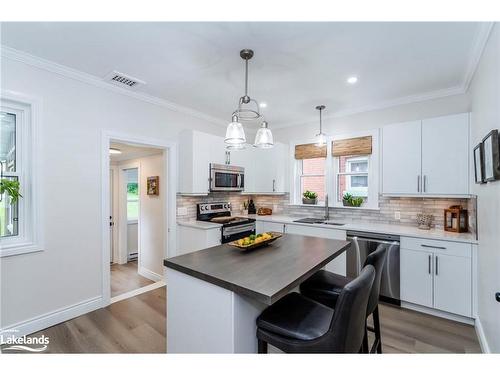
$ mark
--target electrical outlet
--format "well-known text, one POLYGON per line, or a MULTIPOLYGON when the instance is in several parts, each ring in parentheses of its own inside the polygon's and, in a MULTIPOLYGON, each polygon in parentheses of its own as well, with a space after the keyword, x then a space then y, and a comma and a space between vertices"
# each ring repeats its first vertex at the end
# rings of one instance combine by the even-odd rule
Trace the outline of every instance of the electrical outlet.
POLYGON ((277 204, 273 204, 273 212, 277 212, 278 210, 278 205, 277 204))
POLYGON ((188 214, 188 210, 187 207, 181 207, 177 208, 177 215, 180 216, 186 216, 188 214))
POLYGON ((394 216, 395 220, 400 220, 401 218, 400 212, 399 211, 395 211, 394 216))

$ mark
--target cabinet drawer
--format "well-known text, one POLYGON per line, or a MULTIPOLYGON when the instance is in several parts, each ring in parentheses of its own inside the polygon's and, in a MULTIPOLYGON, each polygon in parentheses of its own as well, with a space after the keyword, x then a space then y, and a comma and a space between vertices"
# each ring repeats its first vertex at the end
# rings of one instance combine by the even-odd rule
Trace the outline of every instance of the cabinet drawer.
POLYGON ((401 237, 401 248, 419 251, 433 252, 435 253, 456 256, 471 258, 471 244, 467 243, 452 242, 448 241, 426 239, 405 237, 401 237))

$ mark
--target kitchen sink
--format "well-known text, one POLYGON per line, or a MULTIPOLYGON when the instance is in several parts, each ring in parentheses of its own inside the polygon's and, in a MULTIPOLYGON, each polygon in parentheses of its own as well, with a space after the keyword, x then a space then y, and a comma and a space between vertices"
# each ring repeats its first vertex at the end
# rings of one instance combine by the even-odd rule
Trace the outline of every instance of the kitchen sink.
POLYGON ((316 224, 323 224, 337 226, 342 226, 346 224, 342 223, 327 221, 323 220, 325 219, 311 218, 304 218, 302 219, 294 220, 293 222, 299 223, 316 224))

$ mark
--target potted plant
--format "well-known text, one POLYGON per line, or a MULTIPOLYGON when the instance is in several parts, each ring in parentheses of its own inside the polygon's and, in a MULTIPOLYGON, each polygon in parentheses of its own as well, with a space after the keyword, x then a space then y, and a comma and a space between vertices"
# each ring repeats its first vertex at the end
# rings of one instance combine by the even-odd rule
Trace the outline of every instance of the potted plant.
POLYGON ((345 193, 343 196, 343 204, 344 206, 355 207, 360 207, 364 201, 362 197, 355 197, 351 194, 349 193, 345 193))
POLYGON ((317 204, 317 193, 313 192, 307 190, 307 191, 303 193, 303 200, 302 198, 303 204, 317 204))
POLYGON ((4 178, 0 180, 0 195, 6 193, 9 198, 10 196, 10 200, 12 204, 16 203, 20 197, 23 197, 20 193, 20 186, 19 181, 11 180, 4 178))

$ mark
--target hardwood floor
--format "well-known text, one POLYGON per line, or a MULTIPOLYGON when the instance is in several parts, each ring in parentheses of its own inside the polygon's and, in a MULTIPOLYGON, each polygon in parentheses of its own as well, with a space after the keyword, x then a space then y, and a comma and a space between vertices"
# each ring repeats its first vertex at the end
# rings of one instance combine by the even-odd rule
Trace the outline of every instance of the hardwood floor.
MULTIPOLYGON (((163 287, 122 301, 36 333, 30 336, 40 336, 44 334, 50 338, 48 353, 166 353, 166 289, 163 287)), ((480 353, 480 347, 473 327, 420 313, 387 305, 380 305, 380 313, 383 349, 383 353, 480 353)))
POLYGON ((138 269, 137 261, 132 261, 125 264, 111 264, 111 297, 112 297, 140 288, 150 284, 155 283, 154 282, 138 274, 138 269))

